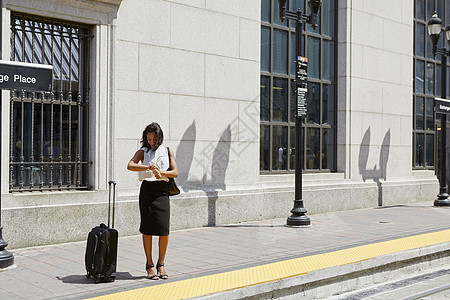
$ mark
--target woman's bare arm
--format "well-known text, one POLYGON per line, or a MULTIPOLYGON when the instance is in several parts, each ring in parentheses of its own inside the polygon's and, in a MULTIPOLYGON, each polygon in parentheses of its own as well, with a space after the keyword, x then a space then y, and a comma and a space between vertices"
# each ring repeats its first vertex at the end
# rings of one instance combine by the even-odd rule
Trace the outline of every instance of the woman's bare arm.
POLYGON ((129 162, 127 166, 127 169, 131 171, 144 171, 149 170, 149 166, 143 165, 139 163, 142 162, 144 157, 144 151, 142 150, 137 150, 134 156, 129 162))

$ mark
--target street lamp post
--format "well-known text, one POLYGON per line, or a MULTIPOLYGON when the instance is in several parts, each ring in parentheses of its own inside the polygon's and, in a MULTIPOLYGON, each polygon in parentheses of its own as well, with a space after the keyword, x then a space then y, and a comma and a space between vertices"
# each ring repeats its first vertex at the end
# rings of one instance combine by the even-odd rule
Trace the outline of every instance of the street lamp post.
MULTIPOLYGON (((442 30, 442 21, 435 11, 427 25, 429 34, 432 44, 433 55, 439 54, 442 56, 441 67, 441 97, 446 99, 447 91, 447 75, 446 77, 447 58, 450 54, 450 52, 446 50, 445 43, 443 48, 438 48, 437 46, 442 30)), ((441 114, 441 156, 439 185, 440 185, 438 197, 434 202, 434 206, 450 206, 449 195, 447 191, 446 172, 446 129, 447 118, 446 114, 441 114)), ((450 26, 445 27, 445 39, 450 46, 450 26)))
POLYGON ((306 226, 311 224, 310 218, 306 214, 307 211, 304 207, 302 197, 302 166, 303 162, 302 157, 302 119, 306 112, 305 101, 307 82, 307 75, 306 71, 303 67, 306 63, 308 59, 301 57, 302 41, 302 28, 304 23, 310 23, 314 29, 317 27, 318 12, 322 4, 322 0, 309 0, 308 2, 311 12, 309 16, 304 14, 300 9, 293 11, 286 10, 286 0, 278 0, 280 18, 282 22, 286 19, 295 21, 295 39, 296 77, 295 77, 297 89, 297 111, 295 125, 296 136, 295 143, 296 154, 295 165, 295 192, 294 207, 291 211, 292 215, 287 218, 286 226, 306 226))

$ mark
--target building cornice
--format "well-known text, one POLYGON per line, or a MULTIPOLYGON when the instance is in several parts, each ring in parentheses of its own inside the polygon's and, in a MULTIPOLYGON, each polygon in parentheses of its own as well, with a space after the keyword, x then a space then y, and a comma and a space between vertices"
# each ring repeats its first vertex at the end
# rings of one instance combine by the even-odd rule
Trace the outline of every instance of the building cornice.
POLYGON ((3 0, 3 6, 9 10, 17 12, 21 12, 31 14, 36 14, 47 17, 61 19, 88 24, 112 24, 117 17, 117 12, 123 0, 3 0))

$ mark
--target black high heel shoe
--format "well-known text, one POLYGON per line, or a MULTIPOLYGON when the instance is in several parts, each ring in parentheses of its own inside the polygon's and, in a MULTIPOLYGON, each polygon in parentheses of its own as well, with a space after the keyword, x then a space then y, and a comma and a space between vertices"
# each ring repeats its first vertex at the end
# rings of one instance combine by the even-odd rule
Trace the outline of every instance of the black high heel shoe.
POLYGON ((165 274, 161 274, 160 271, 160 267, 164 266, 164 262, 163 264, 161 264, 158 262, 156 267, 157 273, 158 271, 159 277, 160 279, 164 279, 165 280, 169 278, 168 274, 167 273, 165 274))
MULTIPOLYGON (((161 277, 157 275, 159 274, 154 274, 156 275, 147 276, 148 279, 153 280, 157 280, 161 277)), ((148 269, 155 267, 152 263, 152 265, 146 264, 146 270, 148 274, 148 269)))

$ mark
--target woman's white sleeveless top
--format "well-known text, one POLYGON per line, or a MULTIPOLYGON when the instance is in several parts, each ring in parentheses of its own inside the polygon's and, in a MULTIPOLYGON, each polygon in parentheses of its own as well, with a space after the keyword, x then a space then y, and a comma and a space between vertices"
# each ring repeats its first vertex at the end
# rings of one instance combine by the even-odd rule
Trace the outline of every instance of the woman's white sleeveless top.
MULTIPOLYGON (((144 158, 142 164, 148 166, 151 162, 159 167, 161 171, 167 171, 170 166, 169 161, 168 150, 165 146, 160 145, 155 151, 146 147, 142 147, 140 150, 144 151, 144 158)), ((140 171, 139 174, 139 180, 154 181, 159 180, 163 180, 167 181, 169 179, 166 177, 162 177, 157 180, 152 171, 140 171)))

